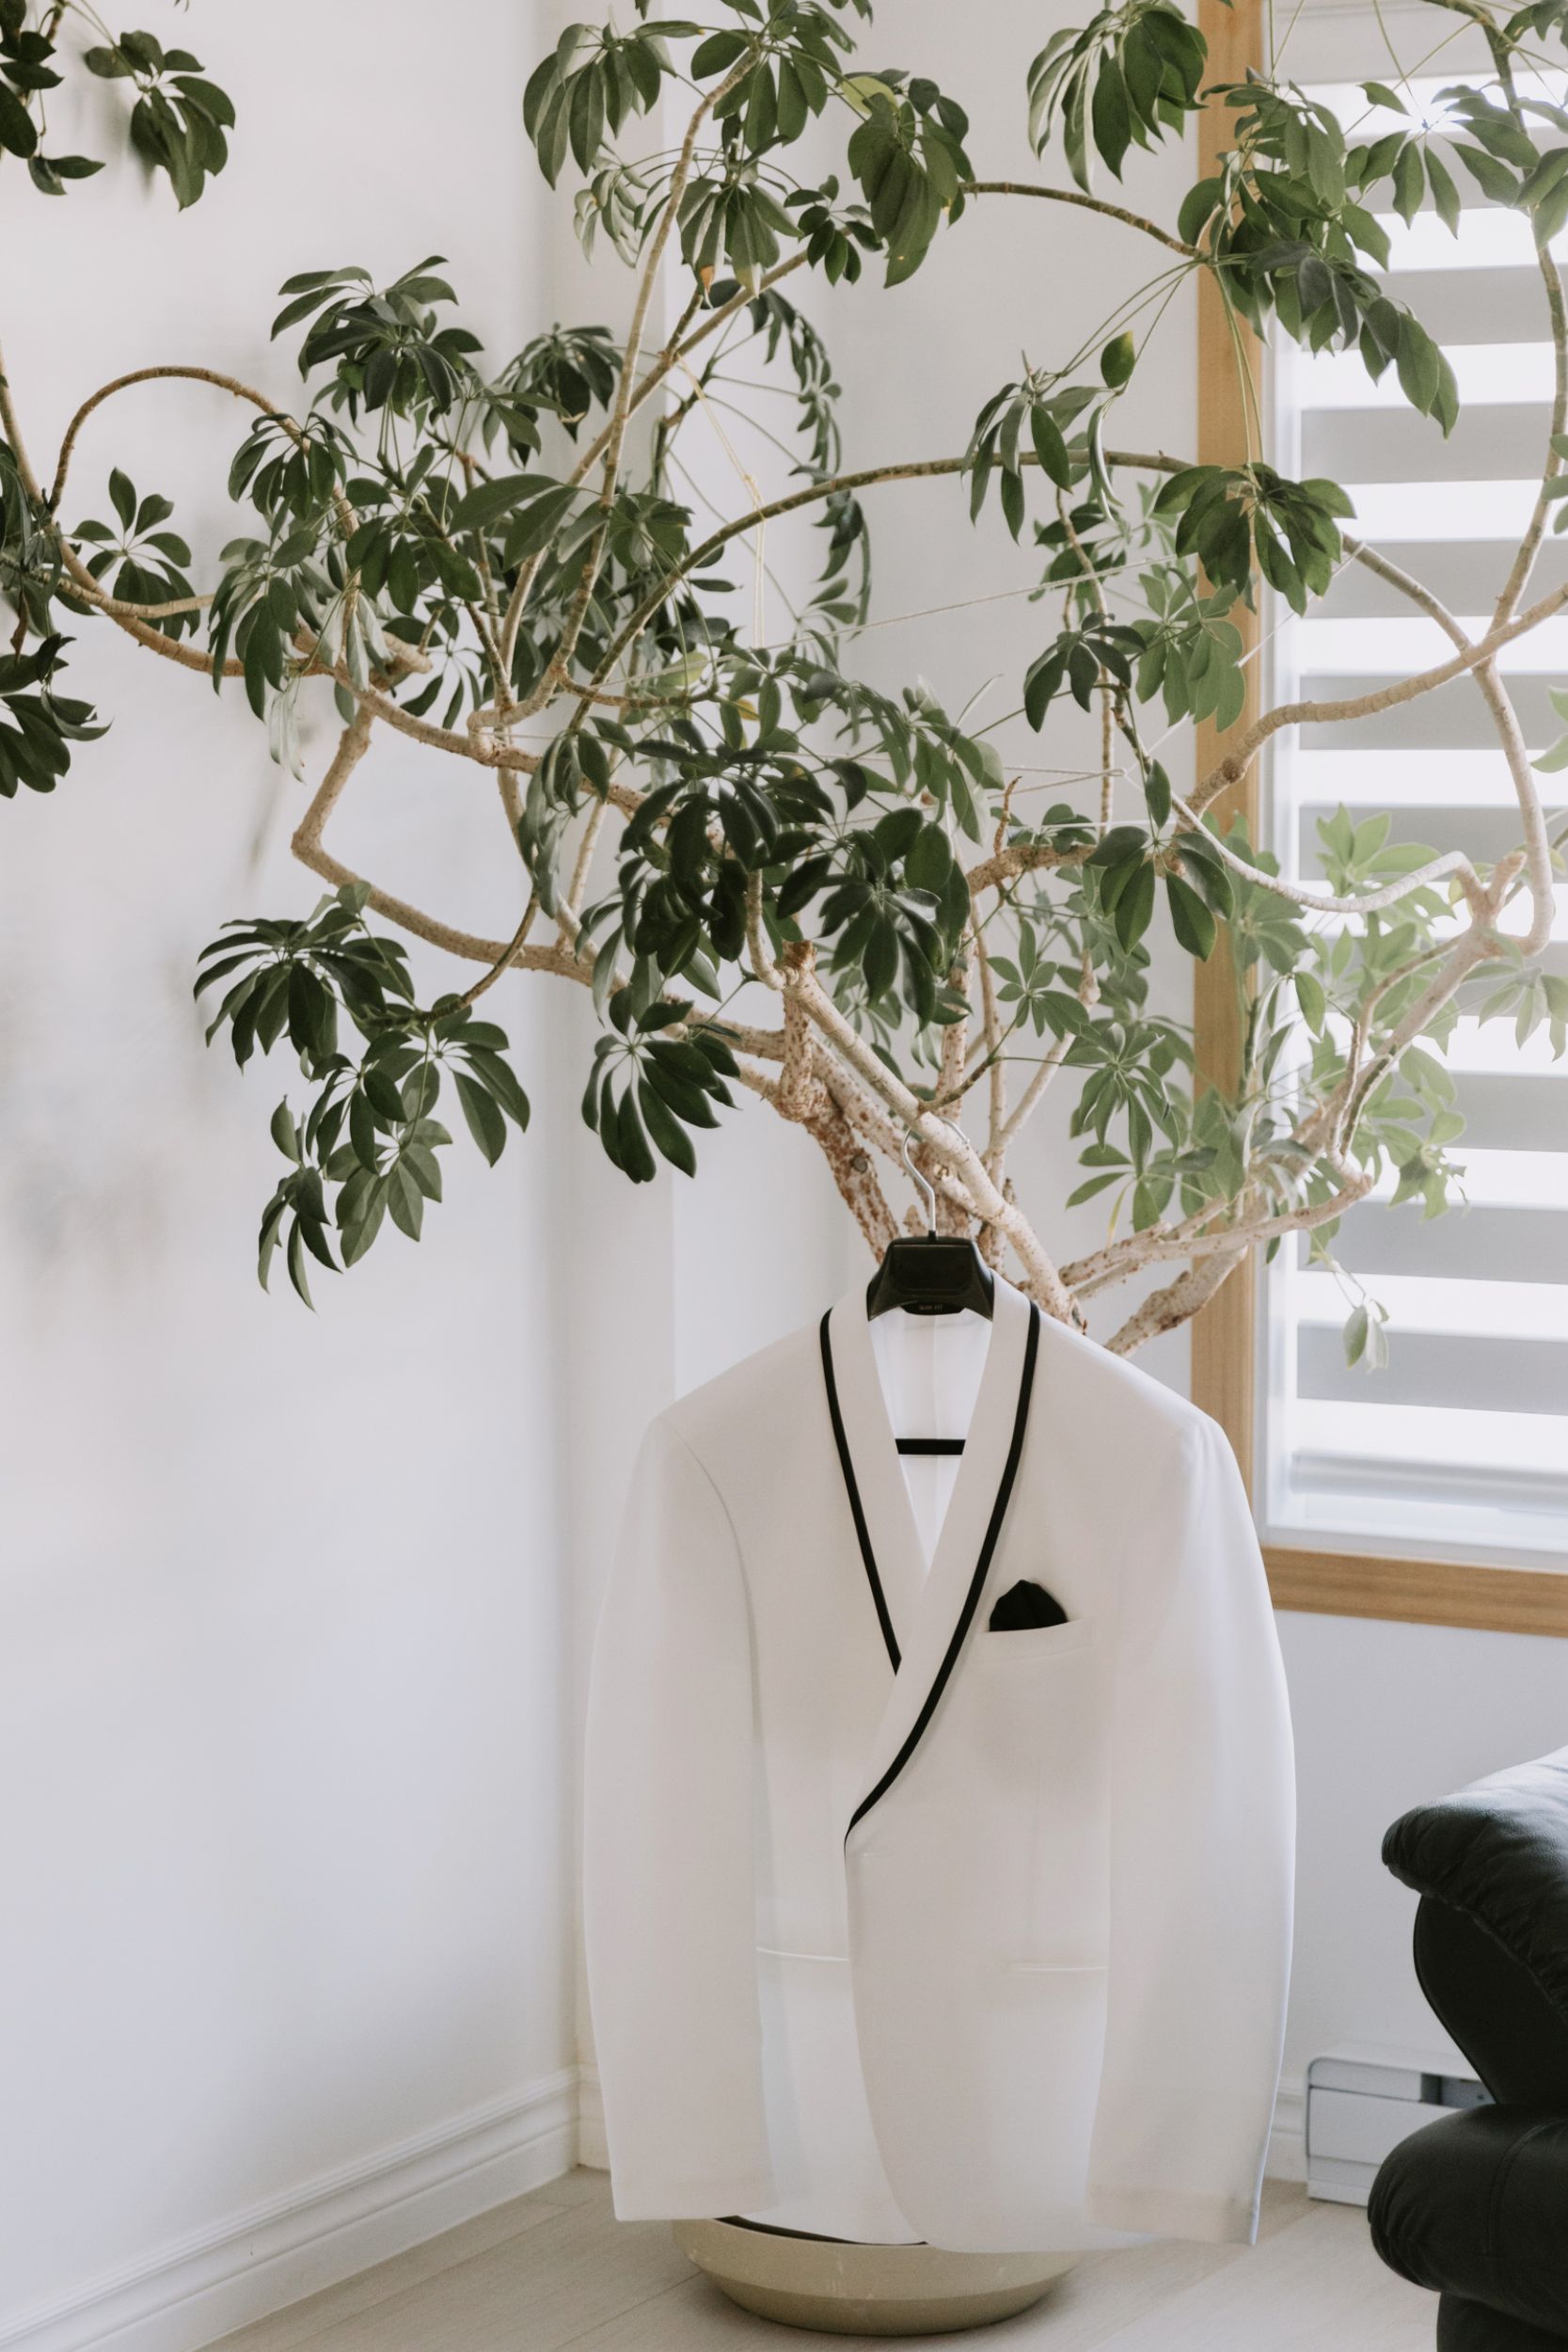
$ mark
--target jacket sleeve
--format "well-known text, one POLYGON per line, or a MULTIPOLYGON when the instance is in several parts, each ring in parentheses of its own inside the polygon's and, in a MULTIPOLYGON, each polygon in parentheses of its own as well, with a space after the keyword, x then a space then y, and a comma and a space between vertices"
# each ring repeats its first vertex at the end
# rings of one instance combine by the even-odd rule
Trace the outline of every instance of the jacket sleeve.
POLYGON ((1293 1767, 1287 1695, 1266 1578, 1243 1487, 1227 1439, 1212 1422, 1192 1424, 1146 1557, 1127 1562, 1114 1693, 1108 2026, 1089 2169, 1089 2218, 1104 2228, 1210 2242, 1252 2242, 1280 2061, 1291 1947, 1294 1825, 1293 1767))
POLYGON ((754 1912, 752 1669, 749 1613, 737 1549, 725 1509, 701 1464, 665 1421, 648 1430, 634 1472, 621 1543, 599 1619, 590 1680, 584 1810, 584 1910, 587 1973, 616 2213, 622 2219, 703 2217, 768 2207, 774 2200, 763 2090, 754 1912))

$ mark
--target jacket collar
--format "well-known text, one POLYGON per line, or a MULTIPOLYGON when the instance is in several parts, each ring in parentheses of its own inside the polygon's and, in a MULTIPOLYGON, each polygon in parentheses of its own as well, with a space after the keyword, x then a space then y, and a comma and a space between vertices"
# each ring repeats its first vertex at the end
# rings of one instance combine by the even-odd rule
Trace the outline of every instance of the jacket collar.
POLYGON ((1038 1311, 1016 1288, 997 1278, 987 1359, 957 1481, 929 1571, 926 1571, 870 1338, 863 1287, 845 1295, 824 1320, 824 1360, 835 1395, 850 1504, 859 1504, 861 1546, 871 1606, 878 1609, 896 1668, 863 1773, 866 1795, 880 1794, 920 1737, 972 1614, 989 1537, 994 1542, 1022 1440, 1038 1333, 1038 1311))

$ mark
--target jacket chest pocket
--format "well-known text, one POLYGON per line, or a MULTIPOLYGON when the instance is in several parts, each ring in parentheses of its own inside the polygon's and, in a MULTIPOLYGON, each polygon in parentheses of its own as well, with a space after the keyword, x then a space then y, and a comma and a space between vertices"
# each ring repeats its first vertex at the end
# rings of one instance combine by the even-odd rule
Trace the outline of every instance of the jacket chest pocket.
POLYGON ((1009 1631, 984 1629, 974 1636, 972 1701, 1005 1892, 996 1926, 1007 1963, 1053 1969, 1102 1958, 1106 1915, 1105 1859, 1108 1703, 1105 1656, 1093 1617, 1009 1631))
POLYGON ((1078 1618, 1054 1626, 995 1631, 983 1626, 971 1639, 965 1678, 971 1736, 998 1795, 1006 1788, 1011 1803, 1033 1802, 1040 1780, 1059 1790, 1081 1788, 1085 1772, 1094 1775, 1103 1739, 1105 1710, 1101 1661, 1094 1618, 1078 1618))
POLYGON ((1078 1618, 1055 1625, 1004 1630, 983 1628, 974 1636, 974 1661, 989 1671, 1024 1666, 1043 1666, 1083 1655, 1094 1646, 1096 1626, 1094 1618, 1078 1618))
POLYGON ((1015 1772, 1075 1754, 1095 1738, 1101 1713, 1101 1663, 1094 1618, 1078 1618, 1054 1626, 995 1631, 983 1626, 973 1635, 965 1665, 972 1717, 985 1749, 994 1761, 1015 1772))

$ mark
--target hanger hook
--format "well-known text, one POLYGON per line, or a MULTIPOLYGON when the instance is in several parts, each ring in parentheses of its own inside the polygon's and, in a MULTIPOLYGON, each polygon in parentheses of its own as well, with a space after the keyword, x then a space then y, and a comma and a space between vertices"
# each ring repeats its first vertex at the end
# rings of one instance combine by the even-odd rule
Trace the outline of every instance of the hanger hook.
POLYGON ((935 1189, 928 1178, 915 1166, 911 1152, 916 1130, 911 1125, 906 1127, 902 1149, 902 1158, 912 1182, 924 1196, 928 1232, 935 1233, 937 1216, 937 1197, 935 1189))

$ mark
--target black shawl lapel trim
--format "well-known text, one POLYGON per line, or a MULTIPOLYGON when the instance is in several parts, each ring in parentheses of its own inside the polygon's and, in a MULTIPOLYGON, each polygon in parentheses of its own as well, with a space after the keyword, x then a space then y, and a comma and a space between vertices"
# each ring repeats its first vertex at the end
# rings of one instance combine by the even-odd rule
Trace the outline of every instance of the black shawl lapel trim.
MULTIPOLYGON (((933 1682, 904 1741, 879 1780, 856 1808, 846 1834, 847 1838, 858 1822, 887 1792, 913 1755, 933 1716, 973 1620, 1008 1507, 1024 1440, 1038 1343, 1039 1308, 1031 1300, 1029 1325, 1011 1442, 983 1542, 960 1613, 933 1682)), ((827 1333, 824 1322, 823 1339, 826 1351, 827 1333)))
POLYGON ((820 1320, 820 1345, 826 1391, 833 1436, 861 1553, 879 1621, 893 1669, 896 1674, 900 1663, 900 1652, 889 1613, 854 1470, 840 1407, 830 1337, 830 1310, 820 1320))

